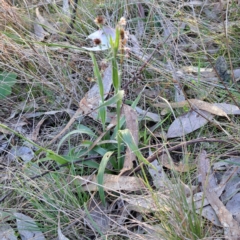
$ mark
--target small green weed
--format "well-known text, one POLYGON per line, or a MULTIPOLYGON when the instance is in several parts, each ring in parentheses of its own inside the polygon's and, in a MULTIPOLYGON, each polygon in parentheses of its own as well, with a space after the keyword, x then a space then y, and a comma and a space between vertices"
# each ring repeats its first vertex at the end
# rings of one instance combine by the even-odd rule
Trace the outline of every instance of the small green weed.
POLYGON ((12 92, 12 86, 16 83, 17 79, 17 74, 8 72, 0 72, 0 100, 5 98, 11 94, 12 92))

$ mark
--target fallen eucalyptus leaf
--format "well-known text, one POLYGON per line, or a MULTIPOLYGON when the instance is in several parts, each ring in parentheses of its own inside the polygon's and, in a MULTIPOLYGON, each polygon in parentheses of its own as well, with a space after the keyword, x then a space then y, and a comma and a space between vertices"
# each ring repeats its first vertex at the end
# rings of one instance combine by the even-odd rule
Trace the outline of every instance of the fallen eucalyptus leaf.
POLYGON ((202 110, 198 110, 199 114, 198 113, 194 111, 190 111, 187 113, 175 119, 171 125, 170 126, 167 133, 167 138, 169 138, 180 137, 192 132, 200 128, 206 124, 213 119, 214 116, 208 112, 202 110))
POLYGON ((39 240, 45 240, 45 238, 44 236, 36 224, 36 223, 33 218, 32 218, 21 213, 14 213, 14 215, 16 218, 17 224, 17 228, 22 240, 30 240, 34 239, 39 240))
POLYGON ((135 109, 139 115, 139 116, 145 118, 143 119, 151 120, 155 122, 159 122, 160 120, 160 119, 159 115, 154 113, 143 110, 141 108, 137 107, 135 109))
MULTIPOLYGON (((131 107, 125 104, 123 106, 125 118, 126 118, 126 126, 129 130, 131 134, 133 137, 134 141, 138 147, 139 138, 138 140, 138 129, 139 131, 138 124, 138 120, 136 111, 131 107)), ((132 169, 133 165, 133 161, 137 160, 136 159, 136 156, 132 150, 127 146, 126 154, 125 156, 123 170, 122 168, 120 176, 124 171, 126 171, 132 169)))
POLYGON ((202 186, 204 187, 204 191, 209 202, 219 219, 219 220, 223 227, 225 236, 228 239, 233 240, 238 239, 236 238, 240 236, 240 228, 238 223, 220 200, 218 196, 214 191, 208 182, 208 176, 210 168, 210 162, 208 158, 207 157, 207 152, 203 150, 200 155, 199 160, 199 167, 202 178, 202 186))
MULTIPOLYGON (((89 114, 93 119, 97 119, 98 113, 98 111, 96 110, 92 110, 98 108, 101 101, 101 97, 99 91, 99 87, 97 83, 85 94, 85 96, 80 102, 79 106, 85 115, 86 114, 91 113, 89 114)), ((112 84, 112 68, 111 63, 106 69, 104 72, 103 78, 102 78, 104 93, 104 97, 105 99, 108 95, 110 91, 112 84)))
POLYGON ((0 226, 0 239, 3 240, 17 240, 17 238, 14 231, 9 224, 4 224, 0 226))
MULTIPOLYGON (((159 157, 161 160, 159 160, 156 158, 152 163, 152 164, 155 168, 155 169, 148 167, 149 174, 151 175, 153 182, 154 186, 159 190, 160 188, 165 186, 166 182, 169 181, 169 180, 163 169, 163 166, 161 162, 162 161, 164 157, 168 162, 168 156, 167 154, 163 154, 159 157)), ((149 157, 152 153, 151 150, 150 152, 149 150, 149 157)))
POLYGON ((240 193, 235 194, 228 202, 227 201, 226 207, 228 210, 229 211, 230 211, 233 216, 238 222, 239 224, 240 222, 240 207, 239 209, 240 203, 240 193))
POLYGON ((26 163, 30 161, 34 158, 34 153, 32 149, 28 147, 22 146, 20 147, 16 147, 12 148, 8 154, 8 159, 11 161, 15 160, 16 157, 19 157, 20 158, 26 163))
POLYGON ((57 33, 57 29, 56 29, 42 16, 39 11, 39 8, 36 8, 36 15, 40 24, 44 26, 42 27, 45 27, 47 31, 53 34, 57 33))
POLYGON ((169 108, 170 106, 173 108, 181 108, 186 106, 195 109, 199 110, 198 109, 206 111, 212 114, 225 117, 230 121, 229 116, 228 118, 227 113, 216 104, 209 103, 201 100, 195 99, 190 99, 186 101, 185 101, 170 103, 169 104, 169 105, 165 103, 161 103, 153 104, 153 106, 160 107, 169 108))
POLYGON ((58 240, 70 240, 68 238, 64 236, 60 228, 60 226, 58 226, 58 240))
POLYGON ((64 14, 70 17, 71 13, 70 14, 69 0, 63 0, 63 4, 62 9, 64 14))
POLYGON ((37 40, 38 41, 43 41, 47 35, 48 37, 49 35, 49 33, 44 30, 43 27, 36 22, 35 22, 33 26, 34 26, 34 33, 37 40))
POLYGON ((234 69, 233 72, 235 80, 238 81, 240 80, 240 69, 234 69))
MULTIPOLYGON (((118 191, 122 190, 127 191, 134 191, 142 189, 146 188, 145 187, 141 179, 137 178, 138 177, 122 176, 112 175, 108 174, 104 174, 103 183, 103 187, 107 190, 118 191)), ((76 178, 80 179, 80 184, 84 185, 83 186, 82 189, 86 191, 98 191, 97 177, 98 176, 94 175, 92 176, 88 176, 78 177, 76 178)))
POLYGON ((224 103, 214 103, 214 105, 223 110, 225 113, 231 115, 229 114, 236 115, 240 115, 240 109, 235 105, 224 103))
POLYGON ((201 212, 201 216, 202 216, 210 221, 215 225, 217 226, 221 226, 221 224, 215 212, 211 206, 209 205, 207 205, 200 209, 197 209, 196 212, 200 214, 201 212))
POLYGON ((130 204, 126 207, 130 210, 133 210, 139 212, 145 213, 159 211, 171 211, 171 209, 167 203, 169 202, 169 197, 158 192, 156 195, 147 195, 149 194, 141 195, 132 195, 130 194, 125 196, 121 196, 121 199, 125 201, 130 204))

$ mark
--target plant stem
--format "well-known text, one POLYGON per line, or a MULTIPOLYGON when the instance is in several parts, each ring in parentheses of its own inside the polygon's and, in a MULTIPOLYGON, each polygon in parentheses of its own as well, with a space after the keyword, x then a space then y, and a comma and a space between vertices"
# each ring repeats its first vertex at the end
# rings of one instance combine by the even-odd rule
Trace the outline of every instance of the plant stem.
MULTIPOLYGON (((120 134, 117 134, 118 150, 118 155, 117 153, 118 161, 118 168, 121 169, 123 164, 122 165, 121 156, 121 139, 119 135, 120 134)), ((120 122, 121 110, 122 100, 119 100, 117 103, 117 131, 121 130, 120 129, 120 122)))

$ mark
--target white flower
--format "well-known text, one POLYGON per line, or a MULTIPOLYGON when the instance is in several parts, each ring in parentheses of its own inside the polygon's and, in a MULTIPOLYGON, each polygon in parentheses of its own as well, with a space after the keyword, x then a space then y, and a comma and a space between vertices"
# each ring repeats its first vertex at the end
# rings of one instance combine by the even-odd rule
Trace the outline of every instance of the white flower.
POLYGON ((110 36, 114 41, 116 36, 115 33, 115 29, 112 29, 114 28, 104 26, 105 27, 101 27, 103 28, 91 34, 86 38, 88 39, 92 39, 95 43, 96 41, 94 40, 100 40, 101 43, 98 45, 94 47, 88 48, 90 47, 82 47, 85 49, 91 51, 101 51, 106 50, 110 48, 110 36))

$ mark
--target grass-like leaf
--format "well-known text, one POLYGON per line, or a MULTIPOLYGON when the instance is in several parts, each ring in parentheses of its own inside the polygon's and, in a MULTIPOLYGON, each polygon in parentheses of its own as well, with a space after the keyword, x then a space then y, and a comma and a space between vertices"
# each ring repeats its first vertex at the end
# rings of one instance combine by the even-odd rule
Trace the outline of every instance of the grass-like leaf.
POLYGON ((117 103, 120 99, 121 101, 124 95, 124 90, 120 90, 118 93, 111 98, 104 102, 100 107, 110 106, 111 105, 117 103))
POLYGON ((147 160, 142 154, 139 150, 137 145, 136 144, 130 131, 128 130, 130 129, 126 129, 124 130, 120 130, 118 133, 120 137, 137 157, 138 157, 138 159, 144 163, 144 164, 149 165, 155 169, 155 167, 147 161, 147 160))
POLYGON ((102 187, 104 180, 104 175, 107 164, 110 159, 111 155, 115 152, 111 151, 113 152, 107 152, 103 157, 101 162, 99 166, 98 174, 97 175, 97 179, 99 186, 98 186, 100 198, 103 204, 105 205, 105 196, 103 186, 102 187))
POLYGON ((96 136, 93 131, 89 128, 81 124, 82 125, 79 125, 78 129, 70 132, 63 137, 59 143, 58 146, 57 152, 58 152, 61 146, 66 139, 70 136, 74 134, 86 134, 93 137, 97 137, 96 136))
POLYGON ((0 99, 4 99, 5 98, 9 95, 11 94, 12 90, 12 88, 11 88, 16 82, 17 74, 13 73, 3 72, 1 73, 0 74, 0 99))
POLYGON ((69 161, 65 158, 61 156, 50 150, 48 150, 47 155, 47 157, 51 158, 50 159, 55 161, 60 164, 64 164, 68 162, 69 161))

